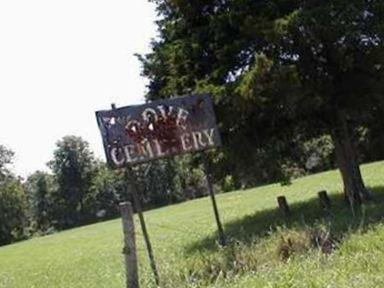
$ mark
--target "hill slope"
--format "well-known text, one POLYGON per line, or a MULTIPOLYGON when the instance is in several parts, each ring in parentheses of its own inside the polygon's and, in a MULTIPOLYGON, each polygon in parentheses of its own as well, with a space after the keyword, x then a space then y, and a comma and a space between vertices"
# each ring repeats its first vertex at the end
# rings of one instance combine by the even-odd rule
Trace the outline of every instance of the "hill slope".
MULTIPOLYGON (((384 161, 363 166, 363 176, 368 186, 374 191, 375 202, 364 207, 353 216, 339 195, 342 187, 338 171, 332 171, 298 179, 291 186, 270 185, 254 189, 223 194, 217 197, 221 217, 232 244, 224 249, 218 248, 215 242, 215 224, 211 205, 208 198, 201 199, 150 211, 145 214, 163 287, 384 287, 384 226, 380 222, 384 213, 384 161), (330 216, 323 213, 317 202, 316 195, 319 190, 327 190, 332 196, 333 207, 330 216), (285 220, 276 210, 276 197, 280 195, 285 195, 292 207, 292 216, 285 220)), ((0 248, 0 287, 12 288, 77 287, 124 287, 124 270, 122 253, 121 219, 117 219, 19 243, 0 248)), ((153 287, 152 279, 138 225, 141 287, 153 287)))

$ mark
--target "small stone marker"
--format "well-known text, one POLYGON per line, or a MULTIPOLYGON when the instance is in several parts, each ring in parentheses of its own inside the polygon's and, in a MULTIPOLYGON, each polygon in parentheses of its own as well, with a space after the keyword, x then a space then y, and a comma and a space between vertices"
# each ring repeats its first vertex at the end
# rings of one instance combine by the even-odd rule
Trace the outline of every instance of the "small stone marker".
POLYGON ((278 203, 279 209, 284 216, 286 217, 290 215, 290 209, 289 207, 286 199, 285 196, 280 196, 276 198, 278 203))
POLYGON ((120 204, 120 210, 122 218, 122 222, 124 235, 124 244, 123 253, 125 257, 126 266, 127 288, 139 288, 138 274, 137 261, 136 247, 135 238, 135 231, 133 219, 133 211, 132 206, 130 202, 124 202, 120 204))
POLYGON ((323 191, 318 192, 319 201, 322 208, 327 211, 331 208, 331 201, 327 194, 327 193, 325 190, 323 191))

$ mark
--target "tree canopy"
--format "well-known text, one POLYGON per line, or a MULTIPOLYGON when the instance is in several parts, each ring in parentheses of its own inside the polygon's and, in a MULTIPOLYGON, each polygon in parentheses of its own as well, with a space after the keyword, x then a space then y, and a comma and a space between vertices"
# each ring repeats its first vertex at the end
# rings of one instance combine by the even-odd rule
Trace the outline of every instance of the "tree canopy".
POLYGON ((290 1, 216 0, 178 1, 154 0, 160 20, 157 21, 159 37, 152 42, 152 52, 140 57, 143 64, 143 74, 150 80, 147 98, 151 100, 195 92, 210 92, 214 97, 225 143, 227 147, 224 151, 227 165, 242 173, 255 161, 263 161, 263 157, 276 163, 277 175, 287 159, 293 159, 299 143, 325 134, 332 137, 339 167, 343 177, 346 193, 357 198, 369 198, 368 193, 364 187, 358 166, 354 143, 356 128, 366 124, 373 112, 383 107, 384 5, 382 1, 367 0, 309 1, 290 1))
POLYGON ((25 230, 27 219, 27 198, 19 179, 13 175, 7 166, 13 162, 14 152, 2 145, 0 145, 0 245, 8 244, 16 240, 24 239, 25 234, 25 230))
POLYGON ((0 182, 3 181, 4 181, 9 177, 11 173, 8 168, 8 164, 9 166, 12 162, 14 156, 14 152, 3 145, 0 145, 0 182))
POLYGON ((93 153, 89 150, 89 144, 80 137, 74 136, 66 136, 57 142, 53 160, 48 164, 54 174, 58 189, 54 192, 53 196, 55 200, 57 219, 61 227, 69 227, 86 221, 88 216, 86 207, 90 189, 92 184, 92 180, 95 173, 95 161, 93 153))

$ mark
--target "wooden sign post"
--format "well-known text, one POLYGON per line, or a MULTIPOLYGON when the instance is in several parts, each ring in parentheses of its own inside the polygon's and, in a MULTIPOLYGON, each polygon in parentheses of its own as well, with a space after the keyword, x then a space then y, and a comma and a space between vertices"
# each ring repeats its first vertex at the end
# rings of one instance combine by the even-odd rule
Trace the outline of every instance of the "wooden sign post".
POLYGON ((212 175, 209 163, 208 162, 206 153, 202 153, 203 159, 204 168, 207 181, 208 191, 212 202, 214 213, 215 218, 218 229, 219 239, 219 243, 222 247, 226 245, 226 239, 223 228, 222 229, 222 224, 220 219, 216 201, 215 195, 213 190, 212 179, 211 180, 212 175))
MULTIPOLYGON (((142 105, 129 106, 116 108, 113 103, 111 110, 96 111, 97 122, 102 136, 107 162, 113 168, 124 168, 133 188, 131 192, 133 197, 134 205, 138 214, 156 284, 159 285, 159 277, 155 263, 152 249, 142 212, 141 205, 137 192, 136 181, 133 176, 132 166, 162 158, 188 153, 203 151, 221 146, 220 134, 217 127, 212 102, 209 95, 203 94, 150 102, 142 105)), ((217 206, 212 185, 210 169, 206 162, 204 164, 209 193, 212 203, 218 229, 220 245, 225 245, 226 241, 217 206)))
POLYGON ((124 241, 125 245, 123 249, 123 253, 125 257, 126 269, 127 284, 127 288, 139 288, 138 270, 137 263, 137 258, 135 236, 135 230, 133 218, 133 211, 132 206, 130 202, 124 202, 119 204, 122 218, 122 222, 124 235, 124 241))
POLYGON ((152 247, 147 230, 145 221, 144 216, 142 212, 141 202, 137 193, 137 187, 135 178, 133 176, 133 172, 131 168, 132 167, 127 167, 126 170, 127 180, 128 178, 131 183, 132 189, 129 191, 131 192, 137 214, 138 214, 141 227, 147 250, 151 268, 153 273, 156 286, 159 286, 160 281, 155 261, 152 247))

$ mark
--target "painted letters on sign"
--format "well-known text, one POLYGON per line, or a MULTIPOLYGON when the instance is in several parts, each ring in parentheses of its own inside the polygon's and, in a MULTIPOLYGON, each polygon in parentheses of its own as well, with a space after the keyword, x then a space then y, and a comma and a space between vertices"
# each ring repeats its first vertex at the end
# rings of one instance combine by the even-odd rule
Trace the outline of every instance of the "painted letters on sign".
POLYGON ((212 103, 209 95, 197 95, 152 102, 144 105, 128 106, 115 109, 96 112, 97 121, 103 138, 104 147, 108 162, 113 168, 119 168, 129 164, 141 163, 164 157, 209 149, 221 145, 220 136, 216 124, 212 103))

